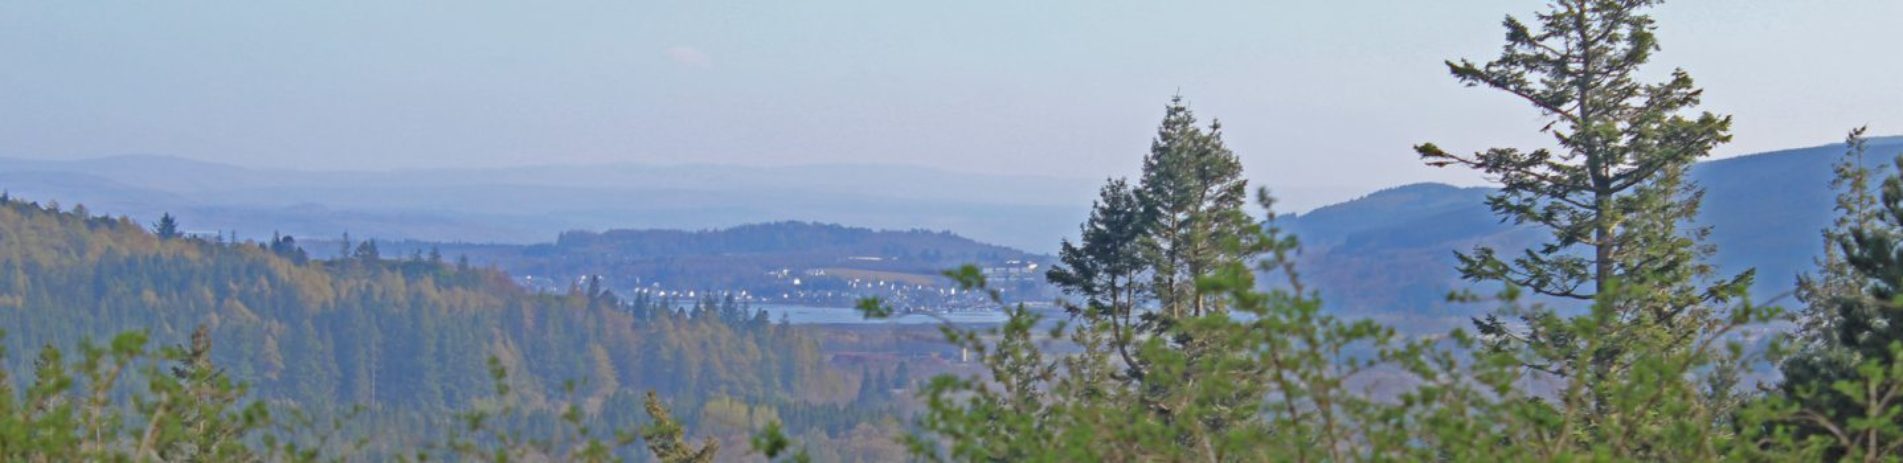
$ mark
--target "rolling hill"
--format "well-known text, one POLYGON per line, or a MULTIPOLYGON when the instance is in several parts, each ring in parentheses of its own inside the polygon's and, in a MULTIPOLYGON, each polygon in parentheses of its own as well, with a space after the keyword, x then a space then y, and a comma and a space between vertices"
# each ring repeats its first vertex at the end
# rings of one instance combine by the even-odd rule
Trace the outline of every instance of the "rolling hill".
MULTIPOLYGON (((440 243, 405 241, 380 244, 400 256, 437 252, 446 256, 465 256, 477 265, 495 265, 519 277, 520 282, 543 290, 559 291, 586 275, 602 276, 604 285, 617 291, 666 291, 671 294, 745 293, 770 302, 849 306, 859 297, 876 295, 895 302, 942 308, 960 300, 940 293, 948 282, 938 275, 943 270, 965 264, 978 264, 993 272, 997 284, 1009 288, 1013 299, 1050 299, 1038 271, 1050 258, 1002 246, 983 243, 947 232, 920 230, 880 230, 807 222, 775 222, 696 231, 670 230, 610 230, 602 232, 573 231, 561 234, 555 242, 529 245, 440 243)), ((332 246, 317 244, 312 247, 325 250, 332 246)))
MULTIPOLYGON (((1453 252, 1484 244, 1505 249, 1523 248, 1545 237, 1541 230, 1501 223, 1481 201, 1492 189, 1434 184, 1414 184, 1382 190, 1357 199, 1284 219, 1284 225, 1301 237, 1306 247, 1304 273, 1334 307, 1347 312, 1449 327, 1486 307, 1446 304, 1441 298, 1450 290, 1466 286, 1454 271, 1453 252)), ((1845 150, 1841 143, 1728 158, 1700 163, 1691 170, 1691 177, 1707 190, 1699 223, 1713 227, 1710 242, 1718 248, 1713 260, 1721 273, 1729 274, 1753 268, 1758 272, 1753 296, 1760 300, 1774 299, 1790 290, 1798 273, 1807 271, 1824 246, 1818 233, 1834 217, 1831 166, 1845 150)), ((1903 137, 1872 138, 1866 165, 1885 169, 1903 150, 1903 137)))
MULTIPOLYGON (((147 221, 168 210, 183 216, 188 230, 240 230, 253 237, 273 230, 322 240, 342 234, 383 239, 407 254, 438 245, 447 255, 466 254, 518 274, 569 278, 581 272, 619 276, 619 285, 660 280, 675 288, 783 288, 763 281, 774 270, 823 269, 921 275, 964 259, 989 263, 1027 255, 994 244, 1044 251, 1075 230, 1096 185, 1091 182, 1039 177, 982 176, 902 167, 849 165, 772 167, 618 165, 374 172, 305 172, 253 169, 156 156, 127 156, 80 161, 0 160, 0 187, 27 197, 54 198, 147 221), (778 250, 745 248, 779 239, 802 245, 778 250), (777 219, 853 224, 865 230, 792 222, 760 224, 777 219), (935 232, 875 232, 871 229, 955 231, 969 240, 935 232), (925 249, 982 250, 926 256, 925 249), (850 256, 896 259, 845 261, 850 256)), ((1337 310, 1427 326, 1450 326, 1486 308, 1444 303, 1446 292, 1466 286, 1452 269, 1454 251, 1485 244, 1511 249, 1537 243, 1543 232, 1502 223, 1481 203, 1489 188, 1418 184, 1394 187, 1282 219, 1305 242, 1304 274, 1337 310)), ((1700 224, 1712 226, 1716 265, 1725 273, 1757 268, 1756 296, 1765 300, 1784 294, 1822 248, 1817 232, 1833 217, 1830 166, 1844 150, 1835 144, 1720 159, 1697 164, 1691 176, 1707 190, 1700 224)), ((1868 165, 1881 168, 1903 149, 1903 137, 1872 138, 1868 165)))

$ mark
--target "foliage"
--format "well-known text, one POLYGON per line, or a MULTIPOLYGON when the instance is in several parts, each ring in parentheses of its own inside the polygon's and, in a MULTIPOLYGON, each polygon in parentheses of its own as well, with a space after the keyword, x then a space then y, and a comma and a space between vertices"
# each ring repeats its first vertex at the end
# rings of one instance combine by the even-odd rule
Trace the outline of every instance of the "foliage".
MULTIPOLYGON (((1206 294, 1196 286, 1195 278, 1242 259, 1228 242, 1252 237, 1247 228, 1253 225, 1243 209, 1248 199, 1247 182, 1241 176, 1240 159, 1226 147, 1222 139, 1220 122, 1211 122, 1206 130, 1196 125, 1198 121, 1179 95, 1173 98, 1143 163, 1143 175, 1132 193, 1141 210, 1140 247, 1153 282, 1150 288, 1162 309, 1159 315, 1171 319, 1222 311, 1221 298, 1206 294)), ((1105 198, 1107 205, 1120 199, 1105 198)))
POLYGON ((1878 451, 1896 437, 1888 434, 1903 424, 1890 409, 1902 405, 1891 403, 1898 378, 1891 370, 1897 361, 1895 345, 1903 341, 1896 330, 1903 317, 1897 306, 1903 285, 1903 253, 1898 250, 1903 228, 1903 182, 1894 171, 1882 180, 1880 199, 1869 190, 1870 172, 1861 166, 1866 149, 1861 128, 1852 130, 1846 140, 1847 151, 1837 167, 1838 220, 1823 233, 1827 243, 1825 258, 1819 262, 1819 275, 1800 279, 1800 295, 1808 305, 1798 334, 1801 348, 1780 365, 1786 380, 1779 385, 1780 398, 1804 418, 1794 422, 1796 437, 1829 437, 1828 456, 1854 458, 1897 455, 1895 451, 1878 451))
POLYGON ((9 461, 193 461, 214 462, 283 461, 320 461, 317 455, 277 436, 294 431, 274 424, 265 404, 247 398, 248 386, 233 380, 211 362, 212 341, 208 330, 202 327, 194 331, 189 344, 151 350, 147 333, 135 331, 118 334, 106 345, 80 342, 77 358, 69 359, 64 351, 48 345, 39 351, 24 390, 15 390, 12 375, 0 371, 0 458, 9 461))
MULTIPOLYGON (((886 405, 844 407, 832 403, 851 399, 849 385, 820 355, 816 338, 802 330, 775 322, 735 300, 676 301, 639 295, 624 299, 600 287, 586 294, 537 294, 521 289, 500 272, 424 258, 404 260, 312 260, 289 237, 279 236, 266 243, 213 241, 189 236, 163 241, 127 219, 86 216, 10 197, 0 208, 0 324, 15 334, 0 342, 15 351, 137 329, 163 342, 183 341, 201 324, 215 340, 248 347, 209 352, 223 374, 246 381, 252 397, 310 426, 280 437, 308 445, 323 442, 325 452, 384 457, 402 454, 455 425, 449 415, 489 396, 487 357, 499 357, 511 370, 523 413, 508 426, 553 425, 564 411, 548 404, 574 393, 592 427, 626 428, 640 423, 640 396, 627 390, 654 389, 693 411, 718 398, 738 400, 759 408, 798 412, 787 424, 841 437, 886 405), (561 388, 570 377, 588 386, 571 392, 561 388)), ((31 359, 0 359, 9 372, 32 371, 31 359)), ((698 413, 681 418, 692 428, 701 425, 698 413)), ((744 438, 744 429, 723 436, 744 438)))
MULTIPOLYGON (((1180 98, 1172 100, 1136 186, 1111 179, 1048 279, 1072 296, 1060 321, 1007 299, 976 265, 943 272, 957 286, 1003 307, 1007 320, 996 326, 941 325, 951 345, 976 354, 976 370, 935 376, 917 392, 920 407, 900 440, 914 459, 935 461, 1897 461, 1903 454, 1903 194, 1903 157, 1872 197, 1859 128, 1838 170, 1839 221, 1823 233, 1831 248, 1798 295, 1808 306, 1793 357, 1781 337, 1760 343, 1757 330, 1783 314, 1743 298, 1751 273, 1712 281, 1704 228, 1692 228, 1702 193, 1683 176, 1688 165, 1728 139, 1729 118, 1687 115, 1701 95, 1682 71, 1655 85, 1634 78, 1656 47, 1649 0, 1560 0, 1531 27, 1509 17, 1506 49, 1496 61, 1448 63, 1458 80, 1520 96, 1547 115, 1559 150, 1492 149, 1467 157, 1418 146, 1429 164, 1471 166, 1506 185, 1487 204, 1504 219, 1544 227, 1551 240, 1510 260, 1485 247, 1458 257, 1465 277, 1502 287, 1488 298, 1463 290, 1450 300, 1496 303, 1520 325, 1493 316, 1443 337, 1403 339, 1388 325, 1333 316, 1296 273, 1297 240, 1278 226, 1267 189, 1257 192, 1263 218, 1247 215, 1241 167, 1214 123, 1203 129, 1180 98), (1780 361, 1784 382, 1753 391, 1749 371, 1780 361)), ((845 458, 822 445, 796 447, 789 427, 830 443, 867 433, 897 409, 890 391, 911 387, 909 367, 863 371, 854 399, 828 370, 812 339, 730 299, 677 302, 615 295, 598 275, 577 280, 565 295, 524 292, 501 274, 412 249, 408 261, 385 260, 375 241, 343 242, 335 260, 313 261, 287 236, 260 243, 183 236, 169 214, 152 234, 130 221, 18 201, 0 192, 0 323, 20 331, 4 345, 46 345, 29 361, 0 358, 0 461, 305 461, 367 459, 514 461, 714 461, 724 441, 711 435, 697 445, 687 436, 721 426, 751 431, 750 448, 772 462, 845 458), (133 325, 103 346, 82 342, 71 360, 54 343, 133 325), (334 442, 365 409, 375 435, 334 442), (327 422, 303 411, 360 403, 327 422), (213 338, 234 339, 246 349, 213 351, 213 338), (186 344, 149 351, 150 340, 182 338, 186 344), (438 430, 442 442, 422 442, 416 435, 438 430)), ((890 301, 867 297, 859 307, 869 318, 895 315, 890 301)))
POLYGON ((1689 118, 1682 114, 1699 104, 1702 92, 1684 71, 1676 71, 1663 83, 1640 83, 1636 76, 1657 48, 1654 23, 1646 10, 1659 2, 1651 0, 1565 0, 1538 15, 1535 28, 1511 17, 1505 21, 1507 46, 1497 60, 1481 65, 1466 61, 1447 63, 1454 76, 1470 86, 1487 86, 1521 98, 1552 120, 1541 130, 1552 134, 1559 150, 1495 148, 1469 156, 1450 154, 1429 143, 1416 149, 1431 166, 1461 165, 1480 171, 1503 185, 1499 192, 1488 197, 1488 205, 1505 220, 1538 225, 1551 231, 1551 240, 1508 261, 1486 247, 1459 256, 1461 275, 1472 281, 1503 283, 1562 301, 1593 303, 1594 315, 1570 318, 1537 304, 1506 312, 1524 322, 1523 330, 1493 315, 1475 322, 1493 349, 1517 351, 1527 367, 1570 379, 1569 388, 1582 387, 1593 399, 1591 416, 1609 416, 1617 389, 1600 390, 1597 385, 1636 373, 1634 369, 1659 357, 1678 355, 1706 334, 1724 329, 1728 316, 1718 312, 1749 289, 1751 272, 1705 285, 1712 270, 1704 261, 1714 250, 1702 243, 1708 229, 1680 230, 1696 216, 1702 191, 1683 178, 1689 165, 1729 138, 1730 119, 1705 112, 1689 118))

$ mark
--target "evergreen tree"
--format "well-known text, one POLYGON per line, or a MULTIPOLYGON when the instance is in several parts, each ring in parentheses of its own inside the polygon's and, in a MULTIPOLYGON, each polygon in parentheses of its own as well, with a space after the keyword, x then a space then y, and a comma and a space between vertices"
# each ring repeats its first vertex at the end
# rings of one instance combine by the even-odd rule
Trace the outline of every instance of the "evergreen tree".
POLYGON ((1132 376, 1140 376, 1142 368, 1129 351, 1139 333, 1155 327, 1149 318, 1138 313, 1137 307, 1148 297, 1149 282, 1144 277, 1149 265, 1141 246, 1148 239, 1151 222, 1136 194, 1123 179, 1112 179, 1102 188, 1089 217, 1081 227, 1081 245, 1067 239, 1061 242, 1059 256, 1061 263, 1047 272, 1047 279, 1066 293, 1083 298, 1082 306, 1067 305, 1066 309, 1081 318, 1100 321, 1111 329, 1112 343, 1120 349, 1119 353, 1132 376))
POLYGON ((1824 255, 1815 262, 1817 273, 1798 276, 1795 296, 1807 306, 1803 319, 1803 335, 1806 347, 1816 347, 1827 342, 1835 322, 1834 309, 1845 298, 1861 298, 1865 277, 1844 259, 1842 244, 1855 229, 1872 233, 1882 230, 1879 200, 1870 183, 1873 172, 1866 165, 1867 144, 1864 138, 1867 126, 1851 130, 1845 140, 1846 152, 1833 166, 1834 177, 1830 185, 1837 193, 1834 206, 1838 214, 1829 228, 1821 232, 1825 244, 1824 255))
POLYGON ((370 263, 380 260, 380 253, 375 240, 366 240, 357 246, 351 257, 363 262, 370 263))
MULTIPOLYGON (((1899 384, 1867 383, 1871 372, 1865 369, 1868 364, 1887 368, 1897 364, 1898 347, 1903 341, 1903 312, 1896 301, 1903 292, 1903 177, 1903 157, 1896 158, 1897 169, 1882 180, 1880 200, 1868 189, 1871 172, 1861 164, 1868 149, 1863 137, 1865 128, 1857 128, 1847 136, 1845 156, 1835 165, 1838 217, 1823 234, 1828 244, 1825 256, 1819 260, 1819 274, 1800 277, 1798 296, 1807 304, 1798 338, 1799 350, 1780 365, 1785 378, 1778 391, 1816 419, 1795 421, 1800 436, 1837 434, 1859 421, 1878 418, 1894 429, 1903 425, 1903 418, 1866 409, 1872 402, 1855 388, 1845 389, 1841 385, 1903 387, 1899 384)), ((1837 443, 1831 450, 1833 456, 1844 457, 1847 443, 1837 443)))
POLYGON ((342 261, 352 256, 354 248, 350 234, 346 231, 342 236, 340 240, 338 253, 336 254, 335 259, 342 261))
POLYGON ((162 240, 168 240, 175 239, 181 236, 176 218, 169 213, 165 213, 154 226, 154 234, 162 240))
POLYGON ((640 433, 657 460, 666 463, 709 463, 714 461, 719 448, 718 442, 709 438, 697 448, 687 442, 683 429, 673 418, 654 391, 648 391, 645 401, 645 407, 652 420, 651 424, 643 428, 640 433))
POLYGON ((1447 63, 1453 75, 1466 85, 1493 88, 1527 101, 1552 120, 1541 130, 1553 136, 1557 149, 1492 148, 1472 155, 1454 155, 1428 143, 1415 148, 1430 166, 1460 165, 1478 170, 1502 185, 1487 202, 1503 219, 1550 228, 1552 239, 1515 257, 1503 257, 1487 246, 1458 255, 1462 275, 1472 281, 1499 282, 1554 298, 1590 302, 1615 313, 1606 329, 1620 340, 1579 352, 1578 333, 1566 333, 1558 316, 1540 308, 1519 313, 1531 328, 1515 334, 1497 316, 1476 321, 1482 333, 1504 342, 1541 345, 1527 365, 1563 376, 1589 366, 1596 375, 1611 374, 1640 351, 1626 348, 1641 341, 1658 341, 1665 350, 1689 341, 1712 320, 1710 311, 1748 287, 1750 272, 1704 286, 1713 270, 1703 261, 1711 252, 1704 228, 1684 228, 1696 215, 1702 192, 1685 178, 1686 168, 1729 138, 1730 117, 1704 113, 1685 115, 1699 104, 1702 92, 1687 73, 1676 69, 1664 83, 1642 83, 1636 78, 1657 47, 1653 20, 1645 13, 1657 0, 1560 0, 1537 17, 1536 29, 1510 16, 1505 22, 1507 44, 1500 58, 1483 65, 1465 61, 1447 63), (1574 365, 1576 358, 1590 359, 1590 365, 1574 365))
POLYGON ((1849 377, 1860 362, 1854 353, 1840 342, 1836 330, 1841 320, 1840 309, 1847 307, 1863 309, 1873 308, 1878 305, 1865 299, 1864 289, 1871 278, 1845 259, 1845 248, 1853 233, 1860 230, 1867 234, 1893 233, 1894 229, 1884 225, 1881 205, 1870 184, 1872 171, 1864 165, 1868 147, 1863 137, 1867 128, 1861 127, 1851 131, 1846 138, 1844 155, 1833 165, 1834 177, 1830 186, 1837 191, 1835 207, 1838 213, 1831 226, 1821 232, 1825 243, 1823 256, 1816 261, 1817 273, 1798 276, 1795 295, 1805 306, 1798 335, 1799 351, 1781 364, 1786 380, 1780 387, 1788 393, 1794 393, 1797 388, 1824 386, 1833 380, 1849 377))
POLYGON ((1165 315, 1171 319, 1222 311, 1221 298, 1196 289, 1195 278, 1242 259, 1230 250, 1244 248, 1227 246, 1228 242, 1250 237, 1254 223, 1243 210, 1248 200, 1246 180, 1241 178, 1241 162, 1222 140, 1220 122, 1213 122, 1205 129, 1198 126, 1195 116, 1179 95, 1172 99, 1143 164, 1143 173, 1135 193, 1149 222, 1144 242, 1153 282, 1151 287, 1165 315))

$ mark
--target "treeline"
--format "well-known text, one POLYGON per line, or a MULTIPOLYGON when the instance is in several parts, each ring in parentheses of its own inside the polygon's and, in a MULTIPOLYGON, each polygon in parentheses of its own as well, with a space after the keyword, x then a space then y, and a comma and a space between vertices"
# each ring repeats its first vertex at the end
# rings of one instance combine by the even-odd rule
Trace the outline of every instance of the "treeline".
MULTIPOLYGON (((9 199, 0 206, 0 325, 10 328, 9 346, 18 353, 47 345, 69 346, 78 339, 104 339, 126 330, 147 330, 157 340, 180 340, 196 326, 206 325, 223 346, 213 360, 253 384, 263 397, 292 399, 311 404, 353 404, 423 410, 447 408, 484 394, 484 358, 500 356, 526 381, 540 382, 544 389, 568 379, 585 379, 609 391, 611 386, 767 400, 794 396, 792 391, 820 391, 833 384, 811 340, 735 306, 711 301, 684 310, 650 299, 623 301, 607 291, 548 295, 525 292, 498 271, 446 263, 441 257, 383 260, 372 242, 356 243, 351 258, 307 261, 291 237, 258 244, 151 233, 129 220, 89 216, 83 207, 72 210, 9 199)), ((24 360, 14 359, 9 368, 24 368, 24 360)))
POLYGON ((846 409, 856 391, 820 354, 815 338, 732 300, 678 301, 620 297, 587 281, 568 293, 540 294, 525 291, 499 271, 455 263, 436 252, 384 260, 373 242, 353 243, 347 258, 311 260, 290 236, 254 243, 184 235, 170 216, 148 229, 127 219, 94 216, 82 206, 70 208, 0 196, 0 324, 9 356, 3 361, 17 387, 29 379, 38 352, 50 347, 72 352, 85 339, 104 341, 134 331, 160 345, 181 344, 201 325, 220 347, 207 353, 223 374, 248 385, 247 397, 331 418, 359 406, 350 430, 377 437, 378 446, 397 448, 443 428, 450 413, 493 394, 487 360, 495 357, 509 372, 516 395, 531 403, 547 403, 562 395, 577 395, 593 423, 626 427, 642 421, 639 391, 655 390, 687 413, 680 420, 693 430, 723 401, 800 411, 799 425, 823 429, 850 429, 865 412, 846 409))

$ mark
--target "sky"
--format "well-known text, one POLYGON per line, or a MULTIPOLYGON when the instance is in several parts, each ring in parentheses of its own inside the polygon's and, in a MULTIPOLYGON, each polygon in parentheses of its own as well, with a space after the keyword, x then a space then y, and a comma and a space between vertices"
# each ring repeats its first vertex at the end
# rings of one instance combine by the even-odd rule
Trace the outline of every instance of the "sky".
MULTIPOLYGON (((849 163, 906 164, 974 172, 1090 178, 1135 174, 1168 98, 1180 92, 1201 117, 1219 119, 1253 182, 1277 188, 1359 191, 1423 180, 1477 185, 1485 180, 1469 171, 1423 167, 1409 147, 1426 141, 1460 152, 1496 146, 1543 146, 1538 112, 1494 91, 1463 87, 1446 74, 1444 59, 1489 59, 1498 53, 1505 14, 1527 16, 1545 3, 1525 0, 1202 1, 844 0, 762 1, 420 1, 258 2, 249 0, 188 2, 0 2, 0 156, 69 159, 128 154, 159 154, 257 167, 338 170, 616 163, 775 165, 849 163)), ((1895 0, 1736 1, 1680 0, 1656 9, 1663 49, 1647 72, 1655 76, 1683 67, 1706 89, 1706 109, 1735 116, 1735 141, 1716 152, 1718 157, 1835 142, 1851 127, 1870 123, 1875 134, 1903 134, 1903 3, 1895 0)))

